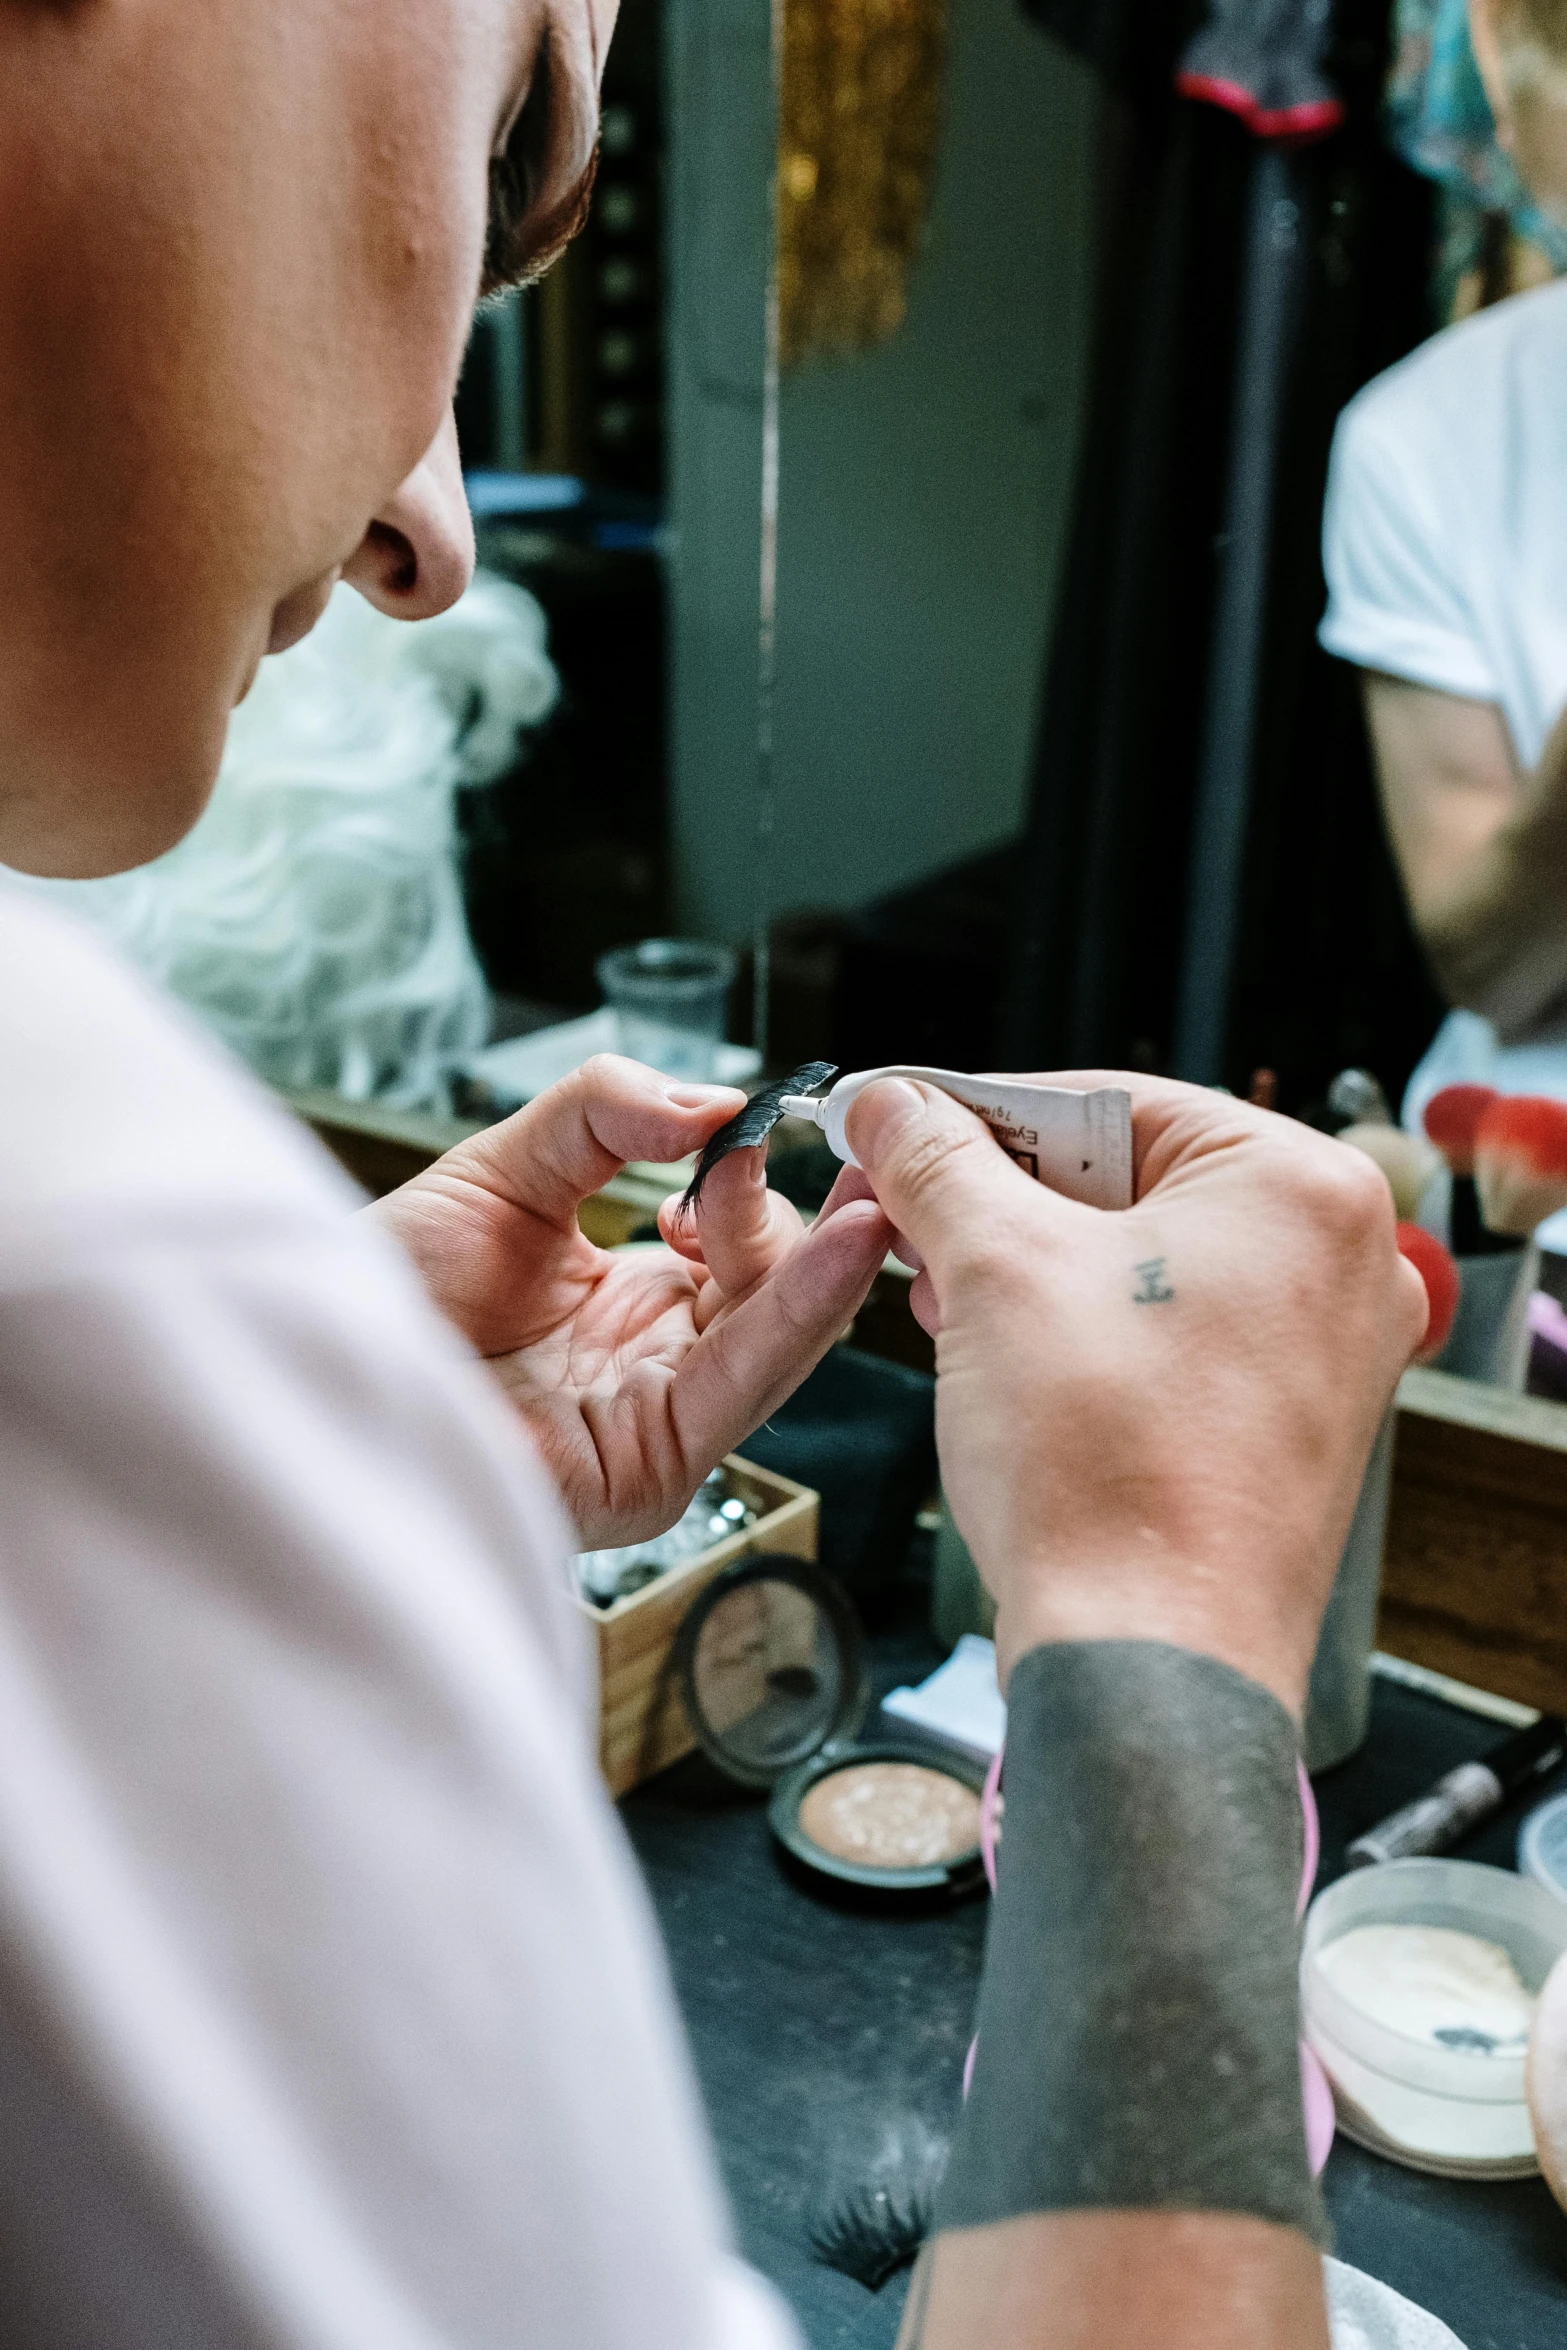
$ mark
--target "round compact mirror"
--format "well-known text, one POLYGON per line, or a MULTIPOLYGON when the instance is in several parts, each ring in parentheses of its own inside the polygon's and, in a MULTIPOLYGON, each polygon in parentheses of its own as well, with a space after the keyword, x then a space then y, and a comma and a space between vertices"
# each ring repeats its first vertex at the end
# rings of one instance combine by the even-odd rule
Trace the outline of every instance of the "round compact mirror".
POLYGON ((817 1568, 779 1553, 743 1558, 713 1580, 688 1611, 676 1639, 675 1667, 690 1723, 702 1747, 729 1777, 754 1788, 771 1788, 784 1772, 817 1754, 825 1745, 851 1736, 866 1708, 859 1625, 846 1592, 817 1568))
POLYGON ((888 1893, 966 1890, 980 1881, 979 1801, 984 1765, 913 1739, 855 1743, 867 1706, 861 1632, 852 1602, 837 1582, 810 1563, 775 1554, 745 1558, 709 1583, 683 1620, 674 1649, 675 1673, 692 1727, 704 1751, 729 1777, 748 1787, 772 1790, 768 1819, 776 1837, 802 1864, 837 1880, 888 1893))

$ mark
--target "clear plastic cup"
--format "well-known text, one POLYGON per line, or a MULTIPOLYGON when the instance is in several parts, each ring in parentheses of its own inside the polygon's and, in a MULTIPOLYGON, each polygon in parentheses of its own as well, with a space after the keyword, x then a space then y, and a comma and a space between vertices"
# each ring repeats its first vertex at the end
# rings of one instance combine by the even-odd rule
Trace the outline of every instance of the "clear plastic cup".
POLYGON ((725 946, 680 939, 651 939, 604 954, 596 964, 596 977, 616 1017, 619 1047, 624 1054, 670 1075, 705 1082, 713 1077, 718 1044, 723 1041, 728 997, 736 972, 736 956, 725 946))

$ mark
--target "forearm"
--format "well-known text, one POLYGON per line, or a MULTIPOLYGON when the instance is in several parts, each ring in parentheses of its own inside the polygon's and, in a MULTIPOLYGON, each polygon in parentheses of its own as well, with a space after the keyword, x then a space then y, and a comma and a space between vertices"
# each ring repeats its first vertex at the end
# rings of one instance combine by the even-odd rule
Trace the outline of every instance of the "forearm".
POLYGON ((1293 1723, 1269 1692, 1215 1660, 1154 1641, 1049 1645, 1020 1662, 1012 1682, 1006 1841, 980 2006, 979 2060, 937 2220, 941 2231, 911 2291, 904 2344, 950 2350, 979 2339, 1009 2350, 1115 2341, 1130 2350, 1320 2350, 1326 2339, 1318 2197, 1307 2173, 1296 2039, 1294 1903, 1302 1858, 1293 1723))
POLYGON ((1364 680, 1365 705, 1385 819, 1415 921, 1437 980, 1452 1003, 1484 1014, 1505 1036, 1523 1029, 1567 986, 1567 794, 1567 717, 1557 723, 1532 773, 1520 771, 1500 709, 1375 673, 1364 680))
POLYGON ((1505 1040, 1525 1029, 1567 989, 1567 765, 1552 779, 1547 779, 1525 807, 1478 850, 1446 889, 1417 911, 1423 943, 1441 989, 1452 1004, 1484 1014, 1505 1040))
POLYGON ((939 2236, 922 2254, 910 2287, 897 2350, 967 2350, 978 2341, 1006 2350, 1100 2350, 1112 2339, 1118 2350, 1326 2350, 1328 2338, 1321 2258, 1303 2234, 1246 2216, 1138 2211, 1081 2211, 1032 2215, 939 2236))

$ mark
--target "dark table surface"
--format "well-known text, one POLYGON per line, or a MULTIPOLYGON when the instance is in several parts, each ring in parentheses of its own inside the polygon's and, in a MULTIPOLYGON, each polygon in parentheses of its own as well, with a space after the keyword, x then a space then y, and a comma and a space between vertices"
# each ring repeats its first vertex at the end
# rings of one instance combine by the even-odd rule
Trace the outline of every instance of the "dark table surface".
MULTIPOLYGON (((987 1921, 984 1899, 910 1913, 835 1894, 785 1860, 768 1833, 764 1801, 730 1789, 697 1757, 638 1789, 621 1808, 658 1910, 744 2253, 787 2297, 813 2350, 886 2350, 894 2341, 907 2278, 900 2274, 877 2294, 812 2258, 811 2221, 884 2158, 891 2141, 946 2140, 958 2109, 987 1921)), ((1567 2343, 1567 2219, 1540 2182, 1474 2183, 1424 2177, 1338 2140, 1324 2182, 1339 2254, 1439 2315, 1471 2350, 1562 2350, 1567 2343)), ((1510 1734, 1501 1724, 1379 1680, 1368 1746, 1318 1783, 1325 1883, 1341 1873, 1344 1842, 1453 1767, 1510 1734)), ((924 1593, 917 1566, 870 1627, 874 1694, 929 1672, 942 1655, 924 1627, 924 1593)), ((1458 1856, 1511 1867, 1521 1813, 1567 1779, 1566 1769, 1471 1836, 1458 1856)))

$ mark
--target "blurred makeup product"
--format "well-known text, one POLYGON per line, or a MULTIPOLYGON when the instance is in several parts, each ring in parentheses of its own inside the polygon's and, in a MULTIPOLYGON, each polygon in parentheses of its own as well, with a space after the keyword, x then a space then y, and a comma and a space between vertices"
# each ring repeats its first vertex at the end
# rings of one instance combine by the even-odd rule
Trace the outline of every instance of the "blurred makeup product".
POLYGON ((1393 1120, 1386 1094, 1374 1074, 1362 1068, 1352 1067, 1340 1072, 1329 1085, 1325 1105, 1333 1131, 1359 1124, 1391 1125, 1393 1120))
POLYGON ((916 1687, 897 1687, 882 1700, 883 1710, 989 1764, 1005 1742, 1006 1707, 998 1688, 994 1642, 972 1632, 961 1635, 947 1660, 916 1687))
MULTIPOLYGON (((834 1155, 849 1165, 858 1165, 844 1131, 847 1112, 864 1088, 884 1078, 914 1079, 941 1090, 980 1115, 1008 1156, 1033 1178, 1079 1202, 1107 1210, 1131 1206, 1133 1173, 1130 1093, 1120 1087, 1106 1087, 1088 1091, 1048 1087, 918 1065, 892 1065, 840 1077, 824 1098, 786 1094, 782 1110, 820 1126, 834 1155)), ((1146 1302, 1158 1302, 1159 1282, 1154 1278, 1146 1302)))
POLYGON ((886 1760, 845 1764, 813 1785, 801 1801, 798 1813, 800 1831, 817 1847, 841 1860, 894 1869, 944 1864, 972 1851, 979 1842, 979 1795, 944 1772, 911 1762, 886 1760))
POLYGON ((1505 1949, 1474 1934, 1437 1926, 1370 1925, 1353 1929, 1319 1953, 1320 1971, 1361 2014, 1437 2046, 1457 2047, 1483 2054, 1519 2051, 1527 2041, 1533 2006, 1505 1949))
POLYGON ((1341 1130, 1337 1139, 1371 1159, 1381 1169, 1392 1193, 1398 1218, 1413 1221, 1423 1193, 1440 1164, 1439 1155, 1430 1144, 1398 1127, 1379 1123, 1356 1123, 1341 1130))
POLYGON ((1529 1305, 1530 1354, 1528 1379, 1531 1392, 1555 1402, 1567 1401, 1567 1314, 1555 1297, 1541 1288, 1531 1294, 1529 1305))
POLYGON ((1527 1378, 1531 1342, 1530 1303, 1539 1278, 1540 1254, 1535 1244, 1508 1240, 1500 1249, 1458 1258, 1459 1296, 1451 1336, 1432 1367, 1521 1395, 1527 1378))
POLYGON ((1522 1240, 1567 1203, 1567 1105, 1548 1097, 1510 1096, 1492 1101, 1477 1124, 1474 1151, 1474 1178, 1482 1222, 1494 1234, 1522 1240))
POLYGON ((1439 1240, 1420 1226, 1408 1221, 1399 1221, 1396 1234, 1398 1249, 1420 1274, 1427 1292, 1428 1318, 1425 1336, 1414 1360, 1426 1364, 1439 1355, 1448 1342, 1458 1308, 1460 1293, 1460 1277, 1456 1261, 1439 1240))
MULTIPOLYGON (((1451 1168, 1449 1228, 1452 1249, 1461 1271, 1459 1304, 1451 1336, 1435 1368, 1521 1393, 1526 1379, 1530 1346, 1529 1303, 1539 1273, 1538 1251, 1527 1235, 1532 1225, 1512 1228, 1529 1195, 1541 1196, 1537 1149, 1542 1137, 1540 1120, 1526 1119, 1520 1128, 1509 1114, 1514 1105, 1484 1085, 1457 1085, 1441 1089, 1426 1106, 1424 1126, 1451 1168), (1482 1201, 1478 1179, 1483 1156, 1487 1197, 1482 1201), (1482 1132, 1494 1139, 1482 1146, 1482 1132), (1507 1228, 1493 1227, 1499 1217, 1507 1228)), ((1566 1181, 1553 1204, 1567 1201, 1566 1181)), ((1567 1113, 1552 1103, 1550 1109, 1567 1122, 1567 1113)))
POLYGON ((1353 1840, 1346 1857, 1351 1868, 1444 1852, 1531 1781, 1541 1777, 1567 1757, 1567 1725, 1557 1716, 1543 1716, 1536 1724, 1499 1743, 1484 1759, 1464 1763, 1443 1776, 1423 1795, 1353 1840))
POLYGON ((1520 1871, 1567 1903, 1567 1791, 1549 1798, 1528 1814, 1519 1830, 1517 1862, 1520 1871))
POLYGON ((573 1564, 581 1595, 597 1608, 606 1609, 665 1574, 756 1523, 758 1512, 733 1488, 722 1466, 710 1473, 674 1527, 642 1543, 578 1554, 573 1564))
POLYGON ((1453 1176, 1449 1217, 1449 1242, 1455 1258, 1479 1254, 1494 1245, 1481 1222, 1478 1199, 1474 1185, 1475 1145, 1478 1126, 1486 1110, 1499 1098, 1494 1087, 1460 1083, 1440 1089, 1425 1106, 1424 1123, 1426 1136, 1444 1157, 1453 1176))
POLYGON ((1308 1915, 1301 1974, 1306 2035, 1332 2084, 1339 2127, 1358 2143, 1416 2170, 1481 2178, 1521 2177, 1537 2169, 1525 2083, 1525 2059, 1536 1998, 1567 1943, 1567 1907, 1527 1878, 1465 1861, 1412 1858, 1351 1872, 1317 1897, 1308 1915))
POLYGON ((910 1732, 860 1743, 858 1735, 868 1704, 858 1620, 846 1593, 820 1569, 794 1558, 762 1555, 727 1570, 706 1588, 682 1621, 672 1660, 676 1688, 699 1744, 723 1773, 741 1785, 770 1791, 769 1824, 779 1843, 806 1869, 867 1890, 894 1896, 972 1891, 983 1883, 979 1817, 984 1761, 956 1747, 910 1732))

